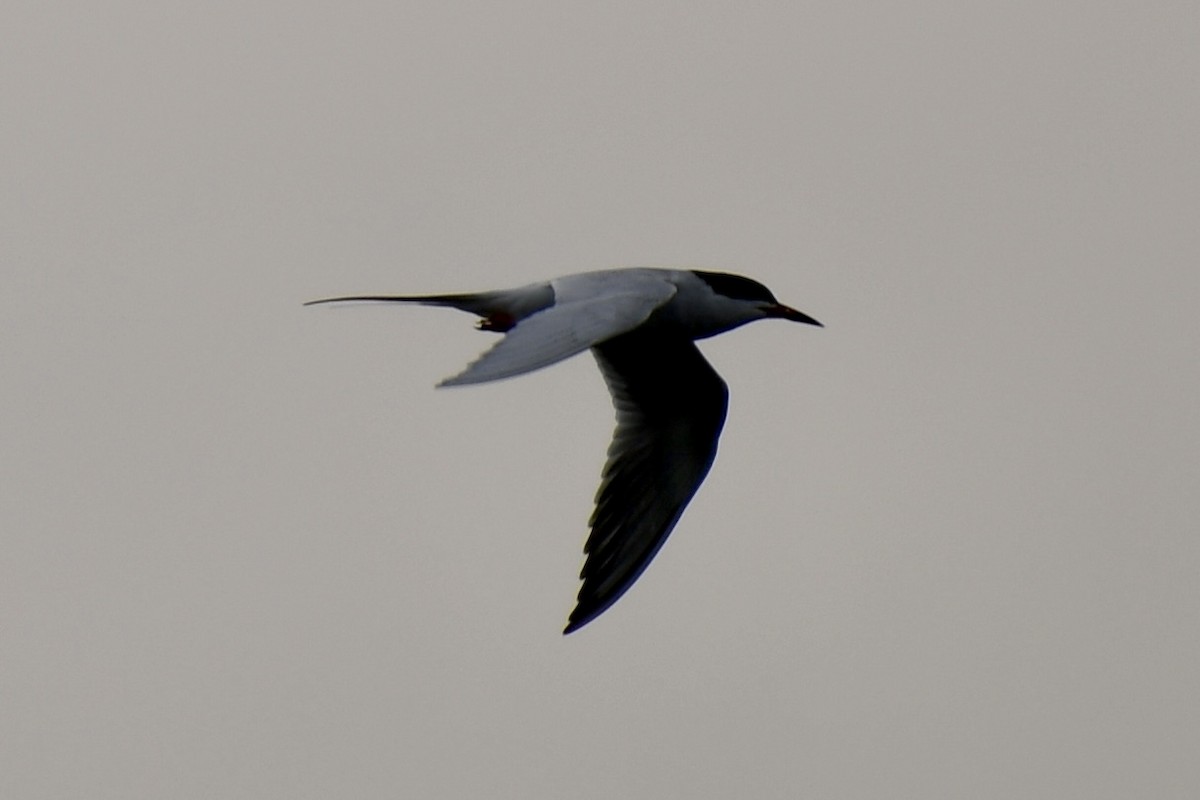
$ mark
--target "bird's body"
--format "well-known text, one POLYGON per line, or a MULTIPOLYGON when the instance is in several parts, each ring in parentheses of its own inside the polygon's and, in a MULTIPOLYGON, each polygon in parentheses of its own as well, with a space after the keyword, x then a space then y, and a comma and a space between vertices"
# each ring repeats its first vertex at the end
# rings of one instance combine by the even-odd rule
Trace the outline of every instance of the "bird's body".
POLYGON ((776 317, 819 326, 817 320, 778 302, 762 284, 737 275, 689 270, 634 268, 575 274, 510 290, 448 295, 339 297, 311 302, 384 301, 455 307, 480 316, 479 329, 505 333, 504 337, 460 373, 441 382, 439 387, 479 383, 525 374, 591 348, 613 398, 617 422, 591 521, 579 596, 565 633, 579 629, 607 609, 631 586, 661 547, 712 464, 729 397, 726 385, 692 343, 758 319, 776 317))

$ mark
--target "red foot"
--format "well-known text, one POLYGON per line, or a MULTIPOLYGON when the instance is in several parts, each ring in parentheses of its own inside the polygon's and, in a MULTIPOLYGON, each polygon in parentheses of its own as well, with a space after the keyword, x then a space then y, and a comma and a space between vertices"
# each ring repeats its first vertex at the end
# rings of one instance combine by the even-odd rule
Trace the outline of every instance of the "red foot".
POLYGON ((477 322, 477 328, 481 330, 499 332, 506 332, 516 325, 517 319, 512 315, 505 312, 494 312, 477 322))

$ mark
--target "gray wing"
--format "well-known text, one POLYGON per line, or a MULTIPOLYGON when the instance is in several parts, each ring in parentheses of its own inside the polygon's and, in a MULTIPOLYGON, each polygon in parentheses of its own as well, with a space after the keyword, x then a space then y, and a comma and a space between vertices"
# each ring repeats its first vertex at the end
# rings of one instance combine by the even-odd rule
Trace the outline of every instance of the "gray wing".
POLYGON ((311 301, 305 305, 348 302, 394 302, 453 307, 484 317, 480 329, 505 332, 505 336, 466 367, 463 371, 440 382, 437 386, 452 386, 487 382, 520 375, 563 360, 608 339, 638 327, 677 293, 670 271, 653 269, 626 269, 577 274, 513 289, 464 294, 426 295, 379 295, 338 297, 311 301))
MULTIPOLYGON (((670 300, 676 292, 676 286, 662 278, 631 276, 612 286, 598 285, 592 293, 579 298, 559 297, 555 303, 522 319, 497 343, 458 374, 439 382, 440 387, 488 382, 523 374, 552 364, 588 349, 599 343, 640 326, 652 313, 670 300)), ((551 283, 556 289, 567 278, 551 283)))
POLYGON ((592 348, 613 399, 618 421, 590 522, 591 532, 583 550, 587 555, 581 574, 583 583, 564 633, 572 633, 605 611, 637 580, 663 544, 711 467, 727 411, 728 388, 689 339, 666 337, 654 331, 634 330, 592 348))

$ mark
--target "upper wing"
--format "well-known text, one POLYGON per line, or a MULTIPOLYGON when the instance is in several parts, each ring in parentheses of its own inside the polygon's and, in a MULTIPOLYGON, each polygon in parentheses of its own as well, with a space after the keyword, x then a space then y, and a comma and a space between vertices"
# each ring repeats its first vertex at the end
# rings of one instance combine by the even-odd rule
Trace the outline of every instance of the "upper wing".
POLYGON ((596 346, 593 351, 610 390, 618 419, 590 523, 591 532, 584 549, 587 556, 581 575, 583 583, 564 634, 578 629, 606 610, 636 581, 665 541, 713 463, 727 408, 728 388, 691 341, 645 331, 633 331, 596 346))
POLYGON ((624 280, 611 285, 593 285, 590 292, 579 292, 574 285, 559 286, 559 280, 552 283, 556 293, 556 303, 519 320, 499 342, 473 362, 463 372, 439 382, 438 386, 451 386, 486 382, 515 376, 547 366, 639 326, 657 309, 672 298, 677 290, 673 283, 659 278, 627 276, 624 280))

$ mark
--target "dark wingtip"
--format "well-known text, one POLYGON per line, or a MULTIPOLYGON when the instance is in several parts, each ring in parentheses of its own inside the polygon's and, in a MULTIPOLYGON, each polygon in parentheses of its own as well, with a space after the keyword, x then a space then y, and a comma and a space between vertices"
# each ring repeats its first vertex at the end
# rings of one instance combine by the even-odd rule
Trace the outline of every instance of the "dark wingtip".
MULTIPOLYGON (((644 568, 644 564, 619 590, 600 598, 593 596, 586 599, 580 598, 571 612, 568 619, 568 623, 563 631, 563 635, 568 635, 590 624, 607 611, 625 594, 635 581, 644 568)), ((579 593, 584 594, 587 587, 587 580, 579 593)))
POLYGON ((591 622, 603 612, 611 603, 603 605, 599 608, 594 608, 584 611, 577 605, 570 615, 568 623, 563 631, 563 635, 565 636, 577 631, 591 622))

